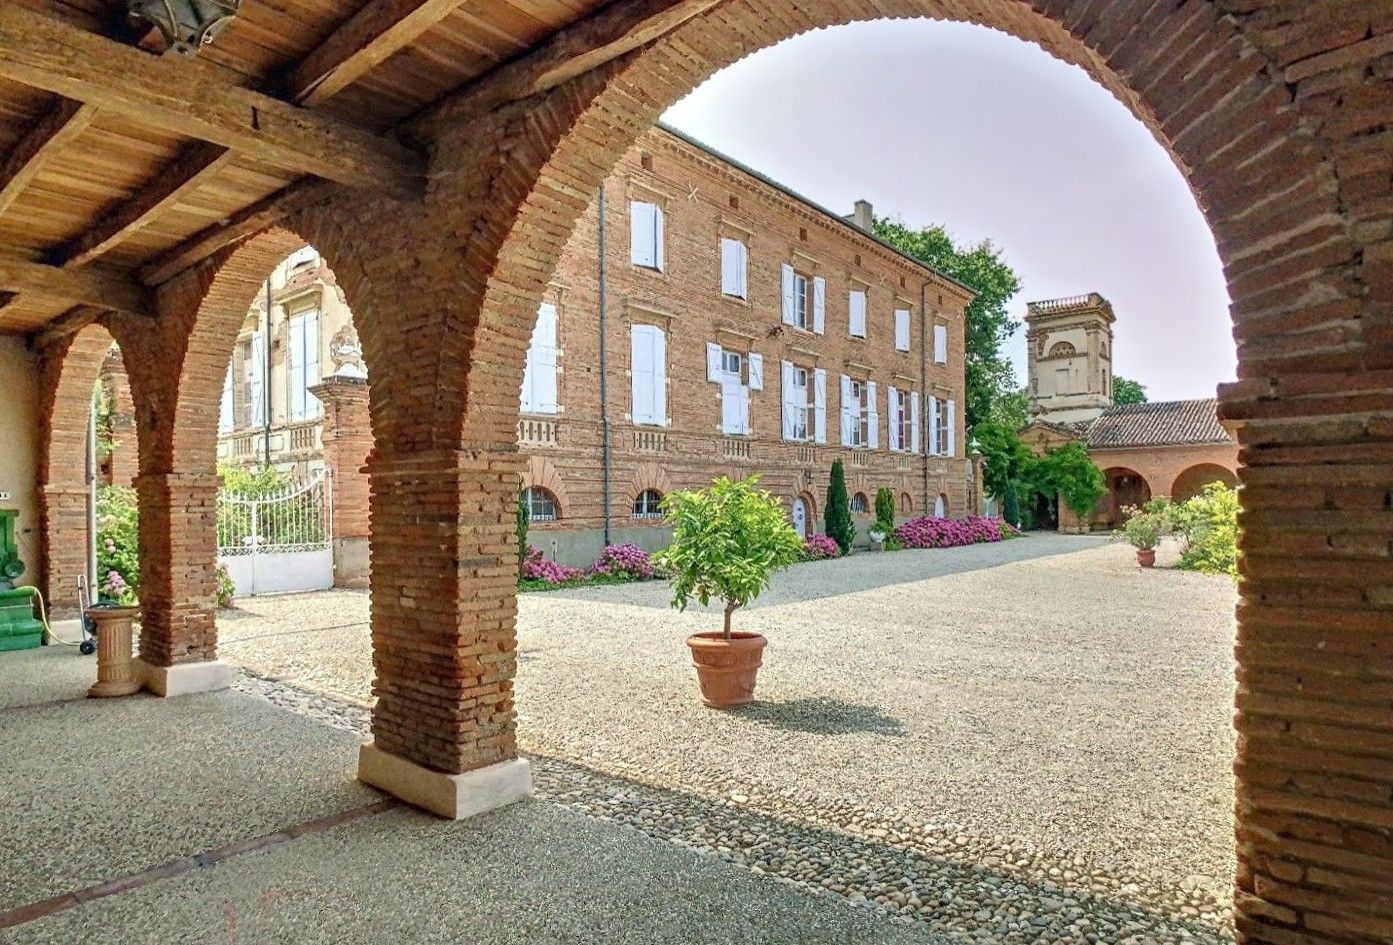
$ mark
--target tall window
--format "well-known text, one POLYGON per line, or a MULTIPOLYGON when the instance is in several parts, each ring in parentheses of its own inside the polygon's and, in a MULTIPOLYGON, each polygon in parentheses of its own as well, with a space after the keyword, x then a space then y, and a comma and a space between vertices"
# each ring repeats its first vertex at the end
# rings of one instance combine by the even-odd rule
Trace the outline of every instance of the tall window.
POLYGON ((937 413, 937 439, 940 455, 952 455, 952 416, 951 401, 941 401, 937 413))
POLYGON ((259 428, 266 424, 264 392, 264 374, 266 354, 265 335, 259 330, 243 343, 243 356, 245 399, 245 427, 259 428))
POLYGON ((551 303, 542 303, 538 310, 538 314, 526 360, 521 396, 521 411, 528 413, 553 414, 558 412, 557 354, 557 306, 551 303))
POLYGON ((947 364, 947 337, 948 331, 946 326, 940 324, 934 326, 934 362, 937 364, 947 364))
POLYGON ((907 309, 896 309, 894 314, 895 320, 895 348, 899 351, 908 351, 910 347, 910 328, 911 312, 907 309))
POLYGON ((782 322, 787 325, 819 334, 824 333, 826 283, 822 277, 810 277, 796 270, 791 264, 784 263, 781 270, 782 322))
POLYGON ((809 404, 809 373, 806 368, 790 365, 785 373, 788 385, 785 397, 785 439, 804 442, 810 438, 810 426, 808 422, 809 404))
POLYGON ((661 207, 654 203, 636 200, 631 202, 631 260, 635 266, 660 271, 664 270, 664 215, 661 207))
POLYGON ((737 239, 723 237, 720 242, 721 254, 721 279, 723 296, 742 299, 748 299, 748 248, 745 242, 737 239))
POLYGON ((633 325, 631 331, 631 353, 632 421, 637 424, 666 425, 666 342, 664 330, 652 325, 633 325))
POLYGON ((862 289, 852 289, 849 294, 849 334, 854 337, 865 338, 867 334, 867 292, 862 289))
POLYGON ((534 522, 558 521, 560 515, 560 510, 555 496, 546 489, 538 487, 530 487, 523 491, 521 500, 528 508, 530 520, 534 522))
POLYGON ((854 448, 875 447, 871 440, 874 427, 873 418, 873 383, 854 379, 843 374, 842 379, 842 445, 854 448))
POLYGON ((663 514, 660 507, 663 496, 657 489, 647 489, 639 493, 634 502, 633 509, 633 518, 638 519, 656 519, 661 518, 663 514))
POLYGON ((319 402, 308 390, 319 382, 319 315, 317 310, 312 309, 291 317, 288 324, 289 333, 288 398, 290 418, 292 422, 313 419, 319 415, 319 402))
POLYGON ((750 393, 763 388, 763 363, 761 355, 751 352, 747 357, 739 352, 726 349, 715 343, 707 343, 707 381, 720 385, 722 409, 722 432, 731 435, 748 435, 751 431, 749 419, 750 393))
POLYGON ((905 390, 894 390, 891 414, 891 420, 894 430, 890 448, 903 451, 910 449, 913 438, 914 426, 914 416, 917 412, 917 404, 912 403, 912 392, 905 390))

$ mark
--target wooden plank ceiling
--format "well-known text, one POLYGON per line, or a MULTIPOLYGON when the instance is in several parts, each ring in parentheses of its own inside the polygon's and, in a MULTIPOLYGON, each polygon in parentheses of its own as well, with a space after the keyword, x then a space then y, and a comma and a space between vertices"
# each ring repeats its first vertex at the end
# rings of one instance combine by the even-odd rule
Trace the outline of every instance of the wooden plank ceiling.
POLYGON ((126 0, 0 0, 0 333, 35 334, 85 322, 93 306, 147 312, 150 289, 225 245, 270 223, 288 206, 313 200, 328 181, 415 197, 423 190, 424 157, 406 143, 458 95, 473 110, 518 97, 611 59, 714 4, 715 0, 444 0, 245 0, 233 22, 193 60, 162 52, 158 33, 125 15, 126 0))

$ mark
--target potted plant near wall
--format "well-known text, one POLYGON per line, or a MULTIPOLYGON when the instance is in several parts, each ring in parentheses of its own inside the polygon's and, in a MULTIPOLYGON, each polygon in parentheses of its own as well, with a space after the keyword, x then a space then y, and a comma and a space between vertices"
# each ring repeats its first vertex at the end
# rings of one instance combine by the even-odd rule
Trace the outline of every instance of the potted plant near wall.
POLYGON ((768 586, 771 574, 798 560, 803 543, 789 524, 779 501, 767 492, 756 490, 757 476, 735 483, 722 476, 706 489, 669 493, 661 506, 674 533, 669 547, 654 557, 655 564, 669 576, 673 589, 672 606, 683 612, 693 599, 705 606, 715 599, 723 603, 723 630, 698 632, 687 639, 698 676, 703 703, 714 708, 727 708, 750 703, 767 638, 757 633, 735 631, 732 626, 733 613, 756 598, 768 586))
POLYGON ((1116 534, 1130 543, 1136 550, 1136 558, 1140 567, 1149 568, 1154 566, 1157 546, 1168 529, 1171 517, 1168 500, 1159 496, 1140 507, 1132 506, 1124 507, 1121 511, 1126 516, 1122 527, 1116 534))

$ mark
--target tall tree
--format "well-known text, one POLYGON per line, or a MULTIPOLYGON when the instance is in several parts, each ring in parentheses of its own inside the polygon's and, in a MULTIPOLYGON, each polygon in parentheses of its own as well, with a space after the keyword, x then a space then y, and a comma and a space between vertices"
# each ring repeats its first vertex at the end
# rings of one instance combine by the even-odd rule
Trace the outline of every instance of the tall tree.
POLYGON ((1138 382, 1115 374, 1113 380, 1112 391, 1114 404, 1121 405, 1143 404, 1148 402, 1148 397, 1145 386, 1138 382))
POLYGON ((1020 326, 1009 317, 1008 303, 1022 289, 1019 277, 1003 259, 1001 251, 988 240, 967 248, 957 245, 942 226, 937 225, 915 230, 896 220, 878 217, 872 226, 875 235, 916 259, 971 287, 979 294, 967 307, 965 332, 966 422, 970 429, 991 416, 994 402, 1015 389, 1014 370, 1002 347, 1020 326))
POLYGON ((836 541, 843 555, 849 553, 856 531, 851 516, 849 498, 842 461, 838 459, 832 463, 827 501, 825 506, 824 525, 826 534, 836 541))

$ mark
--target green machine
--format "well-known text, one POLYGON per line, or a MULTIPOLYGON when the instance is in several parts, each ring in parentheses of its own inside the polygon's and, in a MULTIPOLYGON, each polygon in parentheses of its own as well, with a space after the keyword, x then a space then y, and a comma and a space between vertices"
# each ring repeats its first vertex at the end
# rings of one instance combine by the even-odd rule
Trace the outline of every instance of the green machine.
POLYGON ((42 644, 44 628, 42 623, 34 617, 34 601, 38 594, 37 589, 30 587, 15 588, 13 583, 25 570, 18 554, 16 526, 18 514, 16 510, 0 510, 0 651, 5 651, 35 648, 42 644))

